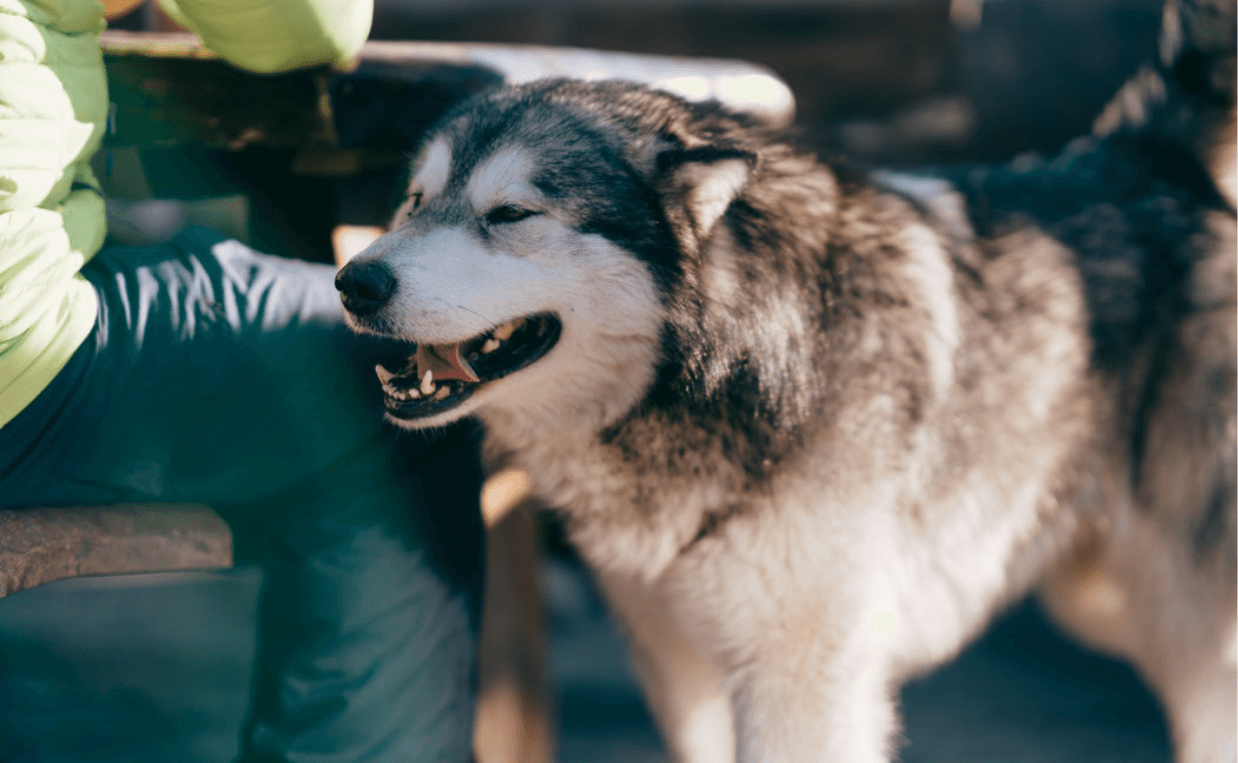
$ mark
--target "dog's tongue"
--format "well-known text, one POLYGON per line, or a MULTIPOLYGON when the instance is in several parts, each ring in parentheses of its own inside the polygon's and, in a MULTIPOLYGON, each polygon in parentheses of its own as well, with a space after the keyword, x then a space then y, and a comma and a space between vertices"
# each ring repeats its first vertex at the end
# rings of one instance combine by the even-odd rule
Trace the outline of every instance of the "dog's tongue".
POLYGON ((432 345, 425 342, 418 345, 414 358, 418 374, 424 374, 427 369, 433 371, 433 378, 437 380, 454 379, 474 383, 481 380, 461 355, 461 347, 459 343, 448 345, 432 345))

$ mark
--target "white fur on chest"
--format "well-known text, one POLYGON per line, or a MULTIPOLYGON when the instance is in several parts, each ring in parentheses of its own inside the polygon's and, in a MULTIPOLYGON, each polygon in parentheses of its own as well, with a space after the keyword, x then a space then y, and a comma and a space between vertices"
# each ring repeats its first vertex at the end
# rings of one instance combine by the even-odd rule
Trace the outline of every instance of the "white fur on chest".
MULTIPOLYGON (((659 578, 698 531, 706 514, 734 501, 735 467, 722 461, 720 453, 714 461, 726 475, 721 479, 702 479, 695 475, 674 475, 639 469, 628 463, 616 448, 602 443, 596 435, 584 435, 565 416, 563 428, 539 428, 536 436, 523 440, 523 447, 513 448, 515 442, 492 429, 486 447, 493 452, 508 453, 530 476, 533 492, 565 516, 572 539, 588 562, 599 571, 649 581, 659 578)), ((677 446, 672 441, 654 441, 644 443, 649 452, 660 452, 677 446)))
MULTIPOLYGON (((894 671, 904 675, 948 656, 982 624, 1010 587, 1008 568, 1013 551, 1038 531, 1044 489, 1043 472, 1029 464, 1032 474, 1001 481, 978 471, 958 481, 956 489, 927 509, 933 523, 926 526, 907 510, 908 495, 916 486, 913 467, 878 480, 859 474, 850 482, 824 458, 779 473, 761 493, 738 491, 737 465, 721 479, 666 474, 641 476, 605 445, 569 432, 546 431, 516 455, 517 462, 530 473, 535 493, 565 514, 573 541, 598 574, 636 581, 660 590, 700 636, 725 649, 727 644, 759 643, 790 616, 813 618, 823 643, 849 643, 890 655, 894 671), (706 516, 727 505, 739 507, 718 531, 693 544, 706 516)), ((649 442, 650 449, 671 444, 649 442)))

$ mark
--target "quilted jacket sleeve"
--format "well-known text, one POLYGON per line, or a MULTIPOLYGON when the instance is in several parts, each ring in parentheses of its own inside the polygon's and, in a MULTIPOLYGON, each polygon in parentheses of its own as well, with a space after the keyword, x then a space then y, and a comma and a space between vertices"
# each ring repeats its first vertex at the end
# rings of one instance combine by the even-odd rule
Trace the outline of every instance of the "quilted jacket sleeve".
POLYGON ((105 232, 105 207, 87 163, 100 144, 108 107, 107 88, 96 34, 103 28, 103 4, 97 0, 0 0, 0 427, 30 402, 65 364, 93 326, 97 308, 93 290, 77 272, 102 244, 105 232))

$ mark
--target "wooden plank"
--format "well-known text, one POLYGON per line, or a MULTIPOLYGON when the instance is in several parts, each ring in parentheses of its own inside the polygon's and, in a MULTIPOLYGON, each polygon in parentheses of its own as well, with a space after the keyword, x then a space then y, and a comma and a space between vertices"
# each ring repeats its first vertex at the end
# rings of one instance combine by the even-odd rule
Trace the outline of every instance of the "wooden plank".
MULTIPOLYGON (((300 80, 348 78, 351 74, 386 77, 397 81, 444 77, 443 71, 455 70, 473 73, 472 80, 488 72, 494 80, 467 83, 470 91, 487 84, 527 82, 547 77, 614 78, 639 81, 680 94, 691 100, 718 99, 734 108, 753 112, 777 124, 789 124, 795 113, 795 100, 788 86, 770 69, 750 62, 730 59, 637 54, 578 48, 520 45, 403 41, 368 41, 360 51, 355 72, 332 72, 326 66, 256 79, 279 80, 281 85, 267 89, 260 97, 245 91, 247 108, 263 108, 264 98, 304 100, 295 90, 304 87, 300 80)), ((188 75, 177 63, 216 58, 193 34, 108 31, 101 34, 100 41, 112 67, 132 58, 161 60, 171 65, 168 75, 196 83, 193 89, 208 94, 237 94, 234 81, 225 88, 208 84, 221 78, 233 80, 222 68, 207 67, 188 75)), ((150 84, 165 81, 161 73, 151 78, 148 64, 140 69, 146 78, 134 84, 147 96, 164 97, 150 92, 150 84)), ((221 108, 217 98, 212 108, 221 108)))
POLYGON ((230 528, 213 512, 201 506, 150 504, 126 504, 102 507, 46 508, 0 511, 0 597, 58 579, 81 576, 230 567, 233 561, 230 528))

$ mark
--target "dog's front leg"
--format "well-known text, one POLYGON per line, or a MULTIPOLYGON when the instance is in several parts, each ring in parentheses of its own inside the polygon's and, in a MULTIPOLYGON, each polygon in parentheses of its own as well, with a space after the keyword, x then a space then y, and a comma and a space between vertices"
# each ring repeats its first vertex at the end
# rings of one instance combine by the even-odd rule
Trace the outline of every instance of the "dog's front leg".
POLYGON ((735 738, 731 713, 731 701, 723 685, 722 674, 685 629, 664 593, 649 585, 638 581, 601 574, 600 583, 612 607, 623 623, 630 639, 635 669, 645 691, 646 698, 676 763, 732 763, 735 759, 735 738))
POLYGON ((813 627, 801 629, 778 628, 770 630, 770 637, 758 646, 759 652, 742 659, 732 677, 739 763, 886 763, 890 758, 890 741, 897 723, 883 654, 854 645, 840 649, 813 627))

